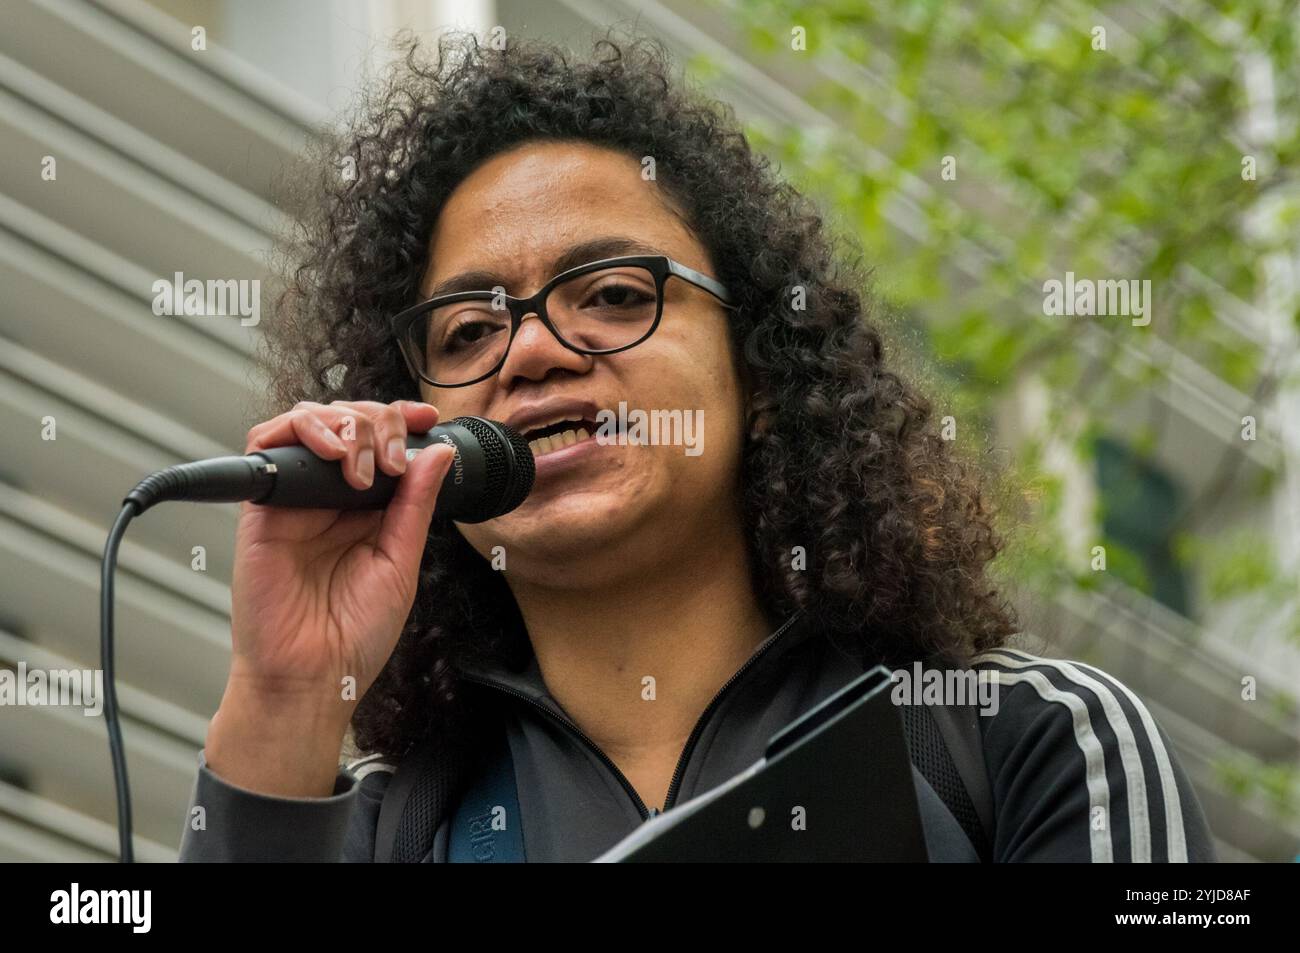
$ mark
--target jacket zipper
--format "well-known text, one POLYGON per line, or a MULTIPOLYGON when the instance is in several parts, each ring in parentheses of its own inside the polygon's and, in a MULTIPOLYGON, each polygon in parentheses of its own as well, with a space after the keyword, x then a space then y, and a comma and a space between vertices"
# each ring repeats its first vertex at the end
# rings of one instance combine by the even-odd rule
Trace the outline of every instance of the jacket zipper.
POLYGON ((802 613, 797 613, 789 619, 754 653, 747 660, 719 690, 707 706, 695 724, 675 768, 665 800, 664 811, 674 806, 684 769, 703 730, 715 710, 728 690, 773 647, 802 613))
POLYGON ((647 819, 651 813, 634 788, 610 758, 575 724, 529 696, 515 689, 500 685, 476 676, 462 673, 461 677, 468 681, 477 683, 523 700, 569 730, 597 756, 610 770, 628 793, 643 820, 647 819))
MULTIPOLYGON (((704 728, 724 696, 735 683, 774 646, 802 613, 797 611, 727 680, 710 701, 693 727, 676 765, 665 800, 664 811, 670 809, 675 803, 684 769, 704 728)), ((643 821, 651 818, 651 812, 630 782, 613 761, 574 723, 524 693, 474 675, 462 673, 461 677, 468 681, 489 687, 524 701, 570 731, 607 767, 628 794, 643 821)))

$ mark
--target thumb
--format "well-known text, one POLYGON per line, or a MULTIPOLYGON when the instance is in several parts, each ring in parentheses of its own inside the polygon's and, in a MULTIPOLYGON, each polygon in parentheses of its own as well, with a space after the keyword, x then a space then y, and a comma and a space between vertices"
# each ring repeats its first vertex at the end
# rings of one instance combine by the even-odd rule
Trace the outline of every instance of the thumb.
POLYGON ((418 566, 425 544, 437 497, 454 456, 454 448, 444 443, 436 443, 422 449, 409 460, 407 468, 398 483, 397 491, 385 510, 375 547, 397 566, 408 569, 418 566))

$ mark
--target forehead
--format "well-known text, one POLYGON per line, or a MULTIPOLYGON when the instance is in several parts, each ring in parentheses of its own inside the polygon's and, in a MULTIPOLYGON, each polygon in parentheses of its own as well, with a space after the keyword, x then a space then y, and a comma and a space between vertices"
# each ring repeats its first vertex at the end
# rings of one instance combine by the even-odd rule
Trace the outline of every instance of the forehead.
POLYGON ((584 143, 530 143, 490 158, 471 173, 448 197, 434 225, 430 243, 430 261, 421 286, 424 290, 462 271, 488 270, 516 283, 540 284, 554 272, 550 269, 568 247, 612 235, 636 239, 694 267, 709 268, 704 251, 654 181, 642 177, 642 164, 630 155, 584 143))

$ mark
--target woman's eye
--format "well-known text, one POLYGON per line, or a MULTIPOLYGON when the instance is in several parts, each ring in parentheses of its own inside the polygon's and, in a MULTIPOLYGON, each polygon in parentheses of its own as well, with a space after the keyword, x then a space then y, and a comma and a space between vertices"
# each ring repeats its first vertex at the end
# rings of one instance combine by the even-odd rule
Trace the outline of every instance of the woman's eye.
POLYGON ((448 349, 471 345, 500 330, 494 322, 468 320, 454 327, 446 337, 444 346, 448 349))
POLYGON ((631 285, 609 284, 596 289, 592 296, 592 303, 598 306, 619 307, 630 305, 639 305, 653 299, 643 291, 631 285))

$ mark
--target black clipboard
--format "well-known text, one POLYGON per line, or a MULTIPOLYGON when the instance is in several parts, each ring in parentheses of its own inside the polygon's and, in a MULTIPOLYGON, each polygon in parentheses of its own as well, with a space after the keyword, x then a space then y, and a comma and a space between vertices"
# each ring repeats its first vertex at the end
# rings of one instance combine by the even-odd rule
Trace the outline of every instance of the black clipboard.
POLYGON ((594 862, 928 862, 928 858, 901 717, 890 696, 891 675, 887 668, 878 665, 772 736, 762 759, 726 782, 644 823, 594 862))

